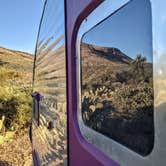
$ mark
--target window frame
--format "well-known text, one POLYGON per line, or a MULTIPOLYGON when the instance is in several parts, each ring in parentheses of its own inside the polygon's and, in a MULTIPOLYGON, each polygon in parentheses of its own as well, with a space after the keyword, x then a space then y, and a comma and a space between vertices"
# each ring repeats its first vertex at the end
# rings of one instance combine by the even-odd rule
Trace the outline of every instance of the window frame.
MULTIPOLYGON (((81 40, 86 33, 98 24, 99 24, 104 20, 131 2, 133 0, 119 0, 115 2, 109 1, 105 1, 98 6, 90 15, 83 20, 79 28, 76 41, 76 66, 77 72, 76 70, 77 86, 77 115, 78 125, 81 133, 83 137, 88 143, 93 144, 96 148, 100 150, 106 155, 117 162, 122 165, 132 165, 134 164, 136 166, 141 164, 146 166, 148 161, 149 163, 149 156, 151 156, 152 151, 153 153, 154 147, 151 152, 151 153, 146 156, 143 156, 135 152, 127 147, 108 137, 92 129, 86 125, 85 124, 82 118, 82 103, 81 98, 82 100, 81 85, 81 57, 80 52, 81 40), (103 13, 100 12, 102 9, 103 13), (95 16, 95 20, 94 22, 94 18, 95 16)), ((155 112, 155 109, 152 110, 155 112)), ((154 124, 155 126, 155 121, 154 124)), ((154 133, 155 135, 155 130, 154 133)))

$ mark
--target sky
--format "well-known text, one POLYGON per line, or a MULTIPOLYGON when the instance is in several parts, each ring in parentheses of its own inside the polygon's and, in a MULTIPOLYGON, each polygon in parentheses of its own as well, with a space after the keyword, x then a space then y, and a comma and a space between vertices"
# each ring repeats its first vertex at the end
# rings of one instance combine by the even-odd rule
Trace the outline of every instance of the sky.
MULTIPOLYGON (((0 0, 0 46, 16 50, 19 50, 27 52, 34 53, 39 25, 44 3, 45 0, 0 0)), ((153 27, 153 32, 158 38, 153 39, 155 52, 159 52, 159 55, 166 54, 166 46, 165 48, 166 39, 165 34, 166 36, 166 16, 165 12, 166 0, 152 0, 152 10, 156 11, 153 18, 153 22, 155 22, 155 27, 153 27)), ((122 51, 126 52, 126 54, 133 56, 138 53, 140 53, 143 51, 138 51, 130 50, 125 47, 129 42, 121 42, 126 38, 116 38, 114 31, 117 29, 121 33, 125 34, 129 36, 130 32, 126 27, 126 32, 122 30, 123 26, 132 23, 126 22, 126 17, 133 21, 132 26, 135 25, 134 22, 138 24, 138 20, 143 26, 143 21, 147 21, 145 19, 141 20, 142 19, 135 19, 136 13, 132 15, 126 15, 125 8, 124 10, 118 14, 113 15, 112 19, 108 20, 109 24, 114 24, 111 27, 112 35, 111 32, 108 34, 114 37, 110 39, 113 41, 112 46, 117 46, 113 45, 121 41, 117 47, 121 47, 122 51), (125 19, 121 23, 117 18, 120 17, 125 19), (115 27, 117 23, 119 26, 115 27)), ((140 18, 145 18, 143 17, 148 14, 142 10, 143 7, 148 7, 144 3, 148 4, 148 0, 137 0, 136 3, 143 2, 140 13, 140 18)), ((143 39, 147 39, 146 35, 143 36, 141 32, 140 34, 142 35, 137 38, 143 38, 132 43, 140 43, 141 39, 144 43, 143 39)), ((145 48, 143 54, 150 56, 151 52, 152 51, 148 51, 147 43, 145 48)), ((132 5, 127 6, 131 14, 135 9, 132 10, 132 5)), ((144 30, 140 28, 140 31, 147 31, 146 27, 144 30)), ((138 49, 144 48, 141 45, 138 49)), ((131 40, 134 35, 130 35, 131 40)), ((134 48, 133 46, 129 49, 134 48)), ((137 10, 140 10, 138 7, 137 10)), ((103 32, 101 36, 103 36, 103 32)), ((149 46, 149 50, 151 49, 149 46)), ((136 32, 136 27, 135 30, 136 32)))
POLYGON ((95 27, 90 30, 83 38, 83 41, 90 44, 98 45, 108 47, 114 47, 119 49, 124 53, 134 59, 138 54, 142 54, 141 55, 146 57, 149 62, 152 62, 152 57, 153 52, 152 45, 152 28, 151 7, 149 1, 143 0, 139 0, 135 1, 132 1, 124 7, 122 8, 117 12, 110 16, 104 21, 99 24, 95 27))
POLYGON ((154 50, 160 53, 158 54, 166 54, 166 27, 165 29, 166 25, 166 9, 165 11, 166 4, 166 0, 156 0, 158 1, 153 0, 154 2, 154 4, 152 8, 156 11, 157 11, 153 21, 154 23, 155 21, 156 25, 153 29, 154 30, 154 34, 158 36, 154 42, 155 42, 156 48, 158 50, 154 50))
POLYGON ((40 20, 42 13, 44 2, 44 0, 0 0, 0 47, 3 47, 11 49, 18 50, 31 53, 34 54, 37 37, 39 26, 40 20))

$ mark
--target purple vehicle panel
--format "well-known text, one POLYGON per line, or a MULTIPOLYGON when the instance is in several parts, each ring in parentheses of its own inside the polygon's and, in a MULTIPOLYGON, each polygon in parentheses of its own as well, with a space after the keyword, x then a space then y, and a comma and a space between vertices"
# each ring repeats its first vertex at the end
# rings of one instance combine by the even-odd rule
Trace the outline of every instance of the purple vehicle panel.
POLYGON ((36 48, 34 67, 33 90, 33 111, 32 126, 33 164, 36 166, 68 165, 73 166, 118 166, 122 165, 127 166, 164 166, 166 162, 166 128, 165 124, 166 116, 166 90, 165 86, 166 80, 165 76, 166 72, 165 68, 166 56, 165 45, 166 41, 163 37, 166 33, 166 16, 164 0, 119 0, 115 1, 93 0, 46 0, 40 25, 36 48))
POLYGON ((68 101, 67 105, 68 109, 68 123, 69 145, 69 161, 70 165, 104 165, 114 166, 118 165, 118 164, 114 162, 102 153, 92 145, 85 141, 80 132, 77 119, 77 105, 76 72, 76 39, 77 33, 81 23, 89 14, 92 11, 103 1, 97 0, 91 0, 93 1, 87 0, 82 1, 72 0, 68 0, 70 1, 66 1, 66 16, 67 48, 67 60, 68 64, 67 68, 68 82, 68 101))

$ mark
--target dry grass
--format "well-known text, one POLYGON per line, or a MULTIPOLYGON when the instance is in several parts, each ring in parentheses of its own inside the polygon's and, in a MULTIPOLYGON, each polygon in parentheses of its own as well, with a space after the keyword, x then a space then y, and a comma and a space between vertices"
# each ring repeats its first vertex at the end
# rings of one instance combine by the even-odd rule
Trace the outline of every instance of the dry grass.
POLYGON ((30 107, 31 99, 30 95, 32 86, 32 74, 33 60, 33 56, 27 53, 7 49, 0 47, 0 85, 1 83, 0 92, 0 120, 3 114, 6 120, 4 125, 6 130, 0 133, 0 165, 19 165, 28 166, 32 165, 31 151, 31 147, 30 142, 28 136, 28 127, 29 129, 28 123, 31 117, 31 105, 30 107), (18 131, 19 128, 19 133, 18 131))

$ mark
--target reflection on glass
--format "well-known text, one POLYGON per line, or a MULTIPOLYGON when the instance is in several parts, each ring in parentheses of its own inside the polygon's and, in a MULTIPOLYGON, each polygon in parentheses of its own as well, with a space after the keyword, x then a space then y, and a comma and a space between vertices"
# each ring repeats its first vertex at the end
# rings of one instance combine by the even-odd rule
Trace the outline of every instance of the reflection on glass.
POLYGON ((153 147, 154 139, 153 108, 153 80, 152 57, 152 50, 151 13, 150 2, 147 0, 133 0, 124 7, 94 27, 83 36, 81 43, 82 89, 82 117, 85 124, 91 128, 109 137, 126 146, 136 152, 144 156, 150 153, 153 147))
POLYGON ((59 2, 58 0, 47 0, 45 8, 44 16, 42 22, 38 41, 37 46, 37 50, 35 66, 34 91, 40 93, 41 97, 39 104, 39 114, 40 112, 39 121, 39 127, 36 122, 33 118, 33 147, 37 155, 39 161, 39 165, 43 166, 60 165, 67 165, 67 135, 66 126, 67 122, 66 107, 66 65, 65 52, 64 17, 64 1, 59 2))

